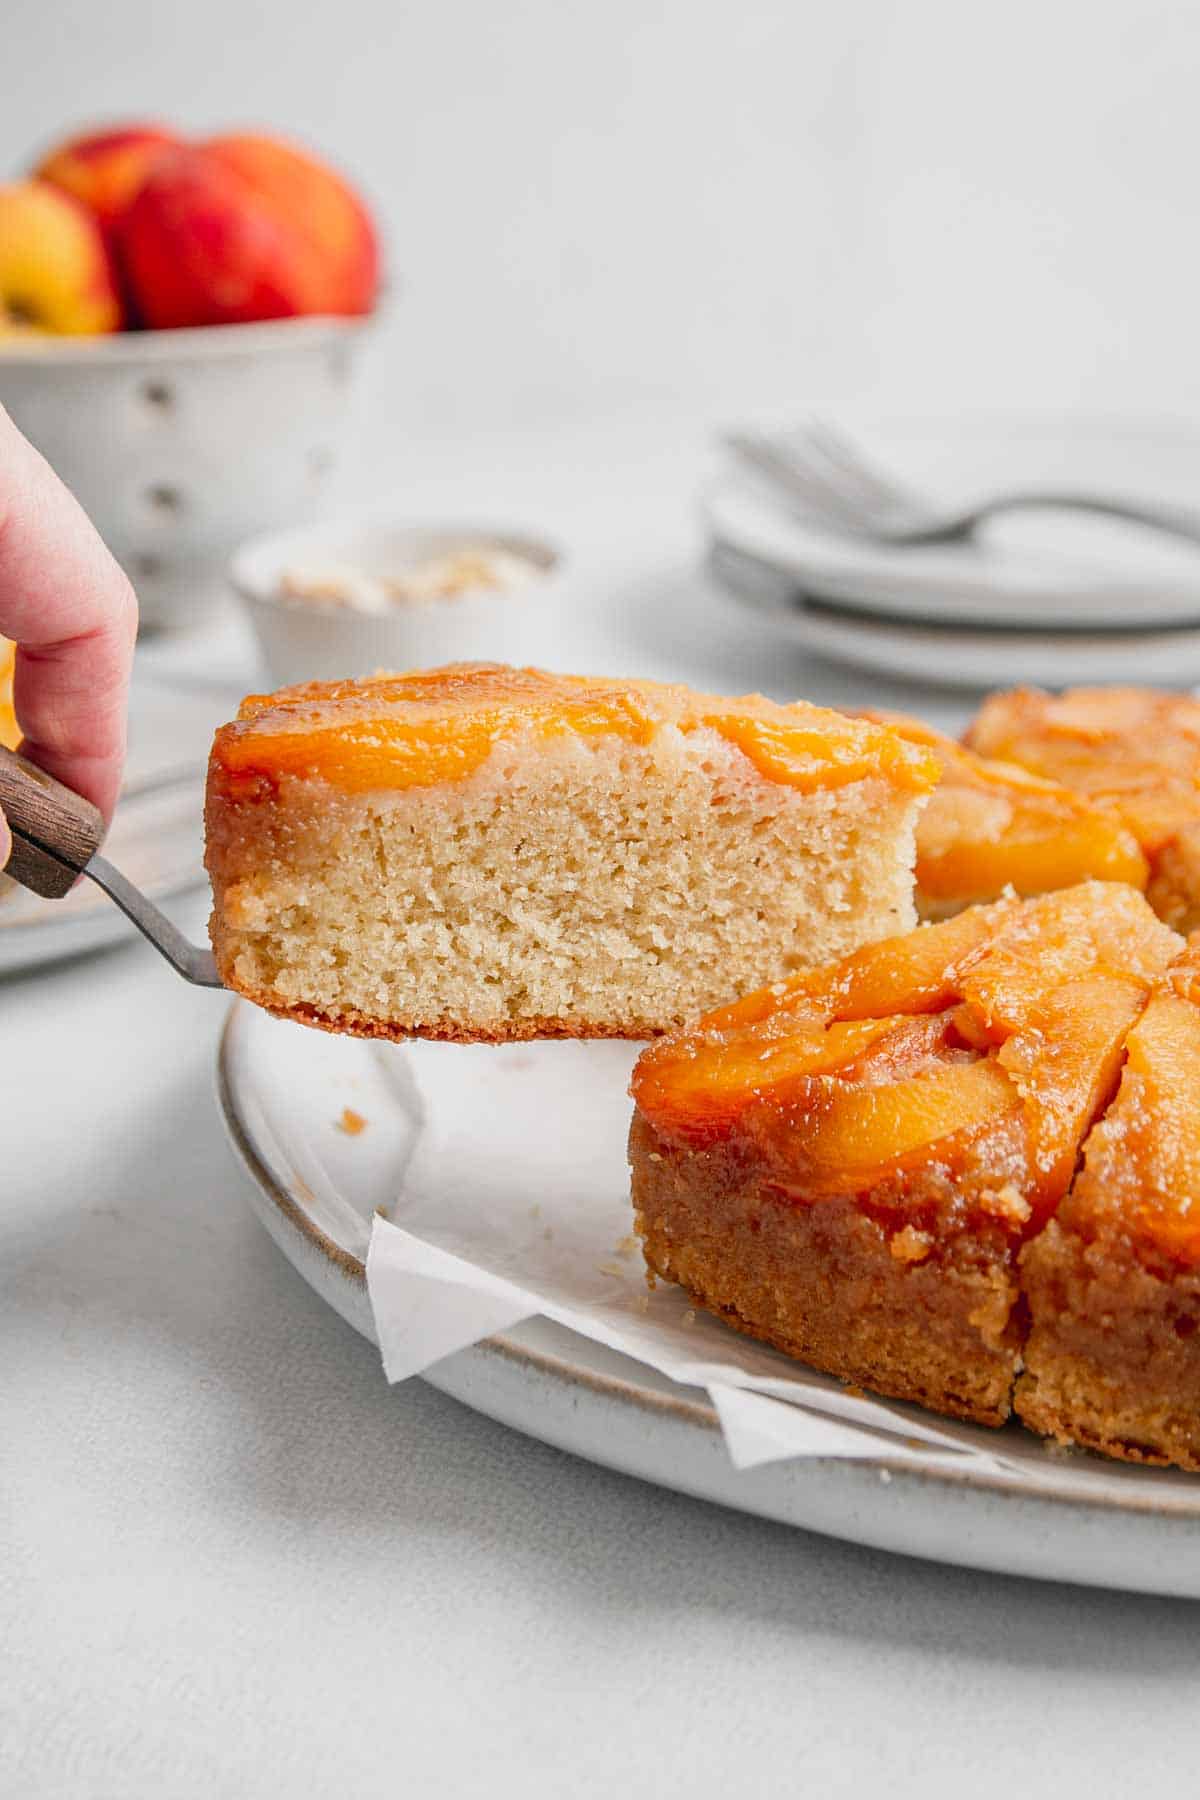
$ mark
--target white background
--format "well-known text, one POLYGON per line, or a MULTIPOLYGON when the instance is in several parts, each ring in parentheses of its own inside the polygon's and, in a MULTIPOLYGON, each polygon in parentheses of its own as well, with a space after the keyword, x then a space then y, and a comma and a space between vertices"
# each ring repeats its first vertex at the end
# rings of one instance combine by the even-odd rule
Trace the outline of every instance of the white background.
MULTIPOLYGON (((176 984, 143 946, 0 986, 0 1800, 317 1800, 328 1795, 959 1795, 1176 1793, 1194 1788, 1199 1662, 1196 1607, 944 1570, 757 1523, 621 1479, 517 1437, 415 1384, 389 1391, 372 1352, 304 1288, 247 1214, 210 1086, 222 1001, 176 984)), ((695 585, 690 509, 707 432, 724 417, 831 409, 1079 413, 1181 427, 1196 421, 1200 11, 1182 4, 827 0, 822 6, 550 0, 130 5, 8 0, 0 20, 0 164, 14 168, 69 123, 151 111, 196 128, 271 123, 326 146, 363 181, 386 223, 397 295, 365 409, 359 463, 374 499, 403 482, 407 508, 527 517, 563 536, 611 665, 861 700, 845 674, 791 669, 695 585)), ((174 666, 205 693, 202 652, 182 645, 174 666)), ((210 702, 223 710, 254 675, 247 663, 210 702)))
POLYGON ((380 395, 403 433, 670 410, 695 422, 857 403, 873 411, 1064 411, 1193 421, 1200 412, 1198 208, 1200 13, 1184 0, 774 0, 292 0, 204 0, 203 4, 5 0, 0 168, 18 172, 33 152, 74 124, 128 114, 157 115, 197 131, 270 124, 322 146, 362 182, 386 225, 396 304, 380 395))

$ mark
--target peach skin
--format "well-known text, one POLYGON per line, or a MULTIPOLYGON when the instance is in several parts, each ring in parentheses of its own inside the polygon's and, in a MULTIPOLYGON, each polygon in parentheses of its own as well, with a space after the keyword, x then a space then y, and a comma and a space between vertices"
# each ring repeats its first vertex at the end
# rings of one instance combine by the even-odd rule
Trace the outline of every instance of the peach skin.
POLYGON ((186 327, 315 314, 352 315, 369 312, 378 293, 379 259, 375 232, 368 212, 353 190, 337 175, 303 151, 264 136, 231 135, 167 153, 156 162, 120 226, 119 240, 128 279, 140 313, 151 327, 186 327))
POLYGON ((137 122, 78 135, 57 145, 41 159, 34 172, 35 176, 73 197, 90 211, 106 234, 111 234, 153 166, 165 150, 181 142, 176 133, 161 125, 137 122))

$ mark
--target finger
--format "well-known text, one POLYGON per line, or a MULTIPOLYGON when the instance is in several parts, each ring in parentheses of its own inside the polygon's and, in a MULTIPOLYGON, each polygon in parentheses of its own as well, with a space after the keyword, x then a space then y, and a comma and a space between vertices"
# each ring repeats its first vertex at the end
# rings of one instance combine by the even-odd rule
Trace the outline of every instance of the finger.
POLYGON ((23 752, 57 778, 94 802, 109 819, 118 793, 125 749, 128 688, 136 626, 136 605, 131 586, 77 503, 0 407, 0 632, 18 642, 14 682, 15 713, 24 735, 23 752))

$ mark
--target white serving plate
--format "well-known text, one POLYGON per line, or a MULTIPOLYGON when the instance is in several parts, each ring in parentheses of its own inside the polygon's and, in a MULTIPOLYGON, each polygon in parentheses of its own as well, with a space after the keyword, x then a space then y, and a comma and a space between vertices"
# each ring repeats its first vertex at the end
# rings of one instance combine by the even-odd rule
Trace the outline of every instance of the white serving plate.
MULTIPOLYGON (((123 792, 104 847, 104 855, 154 901, 162 905, 206 883, 202 857, 203 771, 189 767, 148 776, 123 792)), ((9 883, 0 895, 0 975, 21 972, 106 947, 136 935, 136 928, 98 886, 84 879, 62 900, 49 901, 9 883)))
MULTIPOLYGON (((712 1407, 700 1390, 681 1388, 632 1361, 541 1319, 436 1364, 426 1377, 439 1390, 516 1429, 605 1466, 743 1511, 873 1546, 986 1570, 1200 1598, 1200 1477, 1115 1464, 1084 1454, 1056 1453, 1014 1424, 1001 1435, 1008 1467, 919 1474, 888 1459, 792 1461, 738 1473, 730 1464, 712 1407)), ((417 1117, 403 1051, 326 1035, 277 1021, 240 1001, 231 1010, 218 1057, 218 1090, 231 1141, 251 1178, 248 1193, 256 1215, 305 1280, 359 1332, 374 1338, 362 1267, 373 1213, 397 1197, 414 1143, 417 1117), (348 1137, 337 1124, 347 1105, 369 1121, 361 1135, 348 1137)), ((997 1435, 979 1429, 980 1444, 994 1448, 997 1435)), ((472 1105, 467 1081, 461 1104, 472 1105)))

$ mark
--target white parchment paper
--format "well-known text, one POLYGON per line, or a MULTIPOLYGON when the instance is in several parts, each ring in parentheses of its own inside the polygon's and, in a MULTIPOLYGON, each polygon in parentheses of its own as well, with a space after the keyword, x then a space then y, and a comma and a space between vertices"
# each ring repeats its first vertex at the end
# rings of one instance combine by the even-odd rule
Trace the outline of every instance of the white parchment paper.
POLYGON ((732 1460, 739 1467, 803 1456, 879 1457, 923 1467, 1013 1464, 976 1429, 853 1392, 693 1309, 679 1289, 665 1283, 650 1291, 632 1227, 626 1145, 631 1106, 626 1089, 636 1050, 627 1044, 567 1042, 496 1048, 419 1044, 385 1052, 398 1083, 415 1083, 424 1119, 392 1216, 374 1221, 367 1264, 368 1287, 386 1373, 391 1381, 407 1379, 454 1352, 540 1314, 712 1397, 732 1460))

